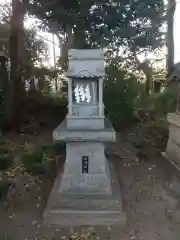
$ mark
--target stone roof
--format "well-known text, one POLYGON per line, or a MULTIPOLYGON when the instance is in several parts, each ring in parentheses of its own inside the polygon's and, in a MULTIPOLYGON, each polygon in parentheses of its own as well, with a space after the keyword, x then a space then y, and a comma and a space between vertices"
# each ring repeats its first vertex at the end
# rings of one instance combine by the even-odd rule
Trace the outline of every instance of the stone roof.
POLYGON ((105 73, 104 60, 104 51, 100 49, 70 49, 68 54, 69 60, 69 66, 68 70, 66 74, 67 77, 78 77, 83 78, 90 77, 88 78, 97 77, 104 77, 105 73))

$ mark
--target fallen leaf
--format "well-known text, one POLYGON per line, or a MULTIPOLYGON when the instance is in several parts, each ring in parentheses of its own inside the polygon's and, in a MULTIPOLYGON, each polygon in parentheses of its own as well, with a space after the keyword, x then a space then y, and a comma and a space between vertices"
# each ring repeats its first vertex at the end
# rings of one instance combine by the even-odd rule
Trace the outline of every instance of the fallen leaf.
POLYGON ((34 225, 37 224, 37 221, 34 221, 30 224, 34 225))
POLYGON ((135 240, 137 238, 135 236, 131 236, 130 239, 131 240, 135 240))
POLYGON ((111 231, 111 227, 110 226, 107 228, 110 233, 111 231))
POLYGON ((66 236, 62 236, 61 240, 62 239, 67 240, 67 237, 66 236))

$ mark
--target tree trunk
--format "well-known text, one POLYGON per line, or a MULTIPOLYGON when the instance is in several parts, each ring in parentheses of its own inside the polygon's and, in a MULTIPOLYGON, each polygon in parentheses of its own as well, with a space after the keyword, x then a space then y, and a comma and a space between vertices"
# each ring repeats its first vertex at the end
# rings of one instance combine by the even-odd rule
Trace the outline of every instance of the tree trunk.
POLYGON ((86 48, 86 42, 85 27, 84 28, 83 23, 79 24, 82 26, 76 26, 76 28, 74 30, 74 45, 73 43, 74 48, 81 49, 86 48))
MULTIPOLYGON (((54 66, 55 71, 56 69, 56 55, 55 42, 55 35, 53 32, 53 52, 54 66)), ((57 94, 58 91, 58 86, 57 77, 54 78, 55 82, 55 90, 57 94)))
POLYGON ((167 61, 167 68, 168 76, 171 72, 174 64, 174 17, 176 6, 176 0, 168 0, 168 4, 167 21, 167 54, 168 52, 167 61))
POLYGON ((12 8, 11 29, 9 43, 10 60, 11 64, 10 83, 9 99, 9 103, 8 105, 9 111, 8 116, 10 125, 14 128, 14 126, 18 128, 20 121, 22 113, 22 105, 24 97, 25 91, 23 85, 21 71, 22 73, 22 57, 23 35, 23 29, 24 11, 23 6, 21 2, 17 0, 12 0, 12 8))
POLYGON ((61 60, 61 65, 62 69, 66 71, 67 70, 68 62, 68 50, 73 47, 73 38, 72 27, 69 25, 67 25, 66 28, 66 36, 67 36, 65 41, 64 42, 61 46, 61 54, 60 52, 61 58, 60 56, 61 60))
POLYGON ((145 60, 145 61, 141 63, 136 55, 136 52, 134 52, 133 55, 135 59, 136 63, 138 67, 138 68, 142 70, 146 78, 145 88, 146 92, 146 93, 148 96, 152 93, 153 89, 153 81, 152 70, 151 66, 149 66, 148 60, 145 60))
POLYGON ((148 96, 151 95, 151 94, 153 90, 152 83, 153 85, 152 71, 149 69, 148 71, 144 71, 144 73, 146 77, 146 86, 145 90, 146 88, 146 93, 148 96))
POLYGON ((2 57, 1 55, 0 64, 0 73, 1 79, 0 84, 3 96, 1 96, 2 102, 1 111, 4 116, 1 120, 1 122, 2 126, 1 126, 5 131, 7 127, 8 129, 7 122, 8 118, 7 120, 8 102, 8 98, 9 86, 8 69, 8 59, 6 57, 2 57))

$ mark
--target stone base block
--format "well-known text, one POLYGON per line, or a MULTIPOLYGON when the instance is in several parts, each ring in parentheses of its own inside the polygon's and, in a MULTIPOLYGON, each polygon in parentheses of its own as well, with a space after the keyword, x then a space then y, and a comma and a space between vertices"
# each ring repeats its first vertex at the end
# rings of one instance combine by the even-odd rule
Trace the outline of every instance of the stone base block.
POLYGON ((166 153, 164 153, 164 155, 175 167, 180 169, 180 146, 174 142, 170 139, 169 139, 167 144, 166 153))
POLYGON ((59 174, 56 180, 48 201, 47 206, 44 212, 43 217, 43 225, 58 225, 63 227, 68 226, 95 226, 114 225, 119 224, 124 225, 126 222, 126 214, 123 212, 122 203, 119 185, 115 175, 114 169, 112 163, 110 163, 110 170, 112 182, 112 193, 108 195, 107 194, 93 195, 73 194, 59 193, 59 184, 61 180, 61 175, 59 174))
POLYGON ((177 169, 178 165, 180 168, 180 115, 178 114, 173 113, 169 113, 167 118, 169 125, 169 137, 166 150, 166 154, 165 152, 164 155, 172 164, 176 166, 177 169))
POLYGON ((53 132, 53 139, 54 141, 73 142, 82 142, 86 141, 103 142, 115 142, 116 136, 115 132, 110 122, 106 119, 105 120, 104 125, 105 123, 105 128, 103 129, 81 129, 83 128, 69 129, 67 127, 67 119, 61 123, 53 132))
POLYGON ((87 129, 85 130, 94 129, 104 129, 105 125, 104 124, 104 117, 98 117, 84 118, 74 117, 70 116, 72 117, 67 117, 67 129, 87 129))
POLYGON ((111 183, 109 170, 106 157, 104 155, 104 143, 83 142, 80 144, 77 142, 70 142, 72 143, 67 143, 66 148, 66 160, 64 169, 64 173, 62 178, 59 191, 62 193, 67 193, 74 194, 74 193, 90 195, 95 194, 111 194, 111 183), (88 159, 87 165, 84 165, 83 155, 84 157, 85 155, 88 159))

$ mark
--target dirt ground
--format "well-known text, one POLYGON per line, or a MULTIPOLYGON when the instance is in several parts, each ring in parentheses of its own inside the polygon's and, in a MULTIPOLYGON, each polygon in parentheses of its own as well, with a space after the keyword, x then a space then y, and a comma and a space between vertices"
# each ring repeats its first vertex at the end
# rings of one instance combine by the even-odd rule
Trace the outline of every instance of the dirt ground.
MULTIPOLYGON (((0 206, 0 240, 28 240, 32 239, 37 240, 45 239, 49 240, 72 239, 88 239, 86 235, 93 233, 91 239, 135 240, 180 240, 180 206, 179 202, 180 196, 180 173, 171 165, 150 145, 145 153, 138 146, 133 143, 137 141, 135 131, 129 129, 117 135, 117 143, 113 144, 108 147, 108 153, 114 162, 117 174, 120 184, 125 211, 127 212, 127 225, 124 229, 111 227, 101 228, 77 229, 83 232, 84 237, 75 236, 71 238, 67 238, 72 232, 77 230, 72 228, 66 230, 58 228, 54 229, 50 225, 48 229, 41 228, 42 213, 55 176, 46 176, 43 178, 35 178, 22 173, 20 166, 14 171, 15 179, 17 179, 17 185, 16 192, 13 196, 7 203, 0 206)), ((42 141, 47 142, 51 142, 51 134, 47 133, 38 137, 30 137, 23 135, 17 138, 17 136, 7 136, 18 145, 26 141, 35 142, 35 144, 42 141)))

